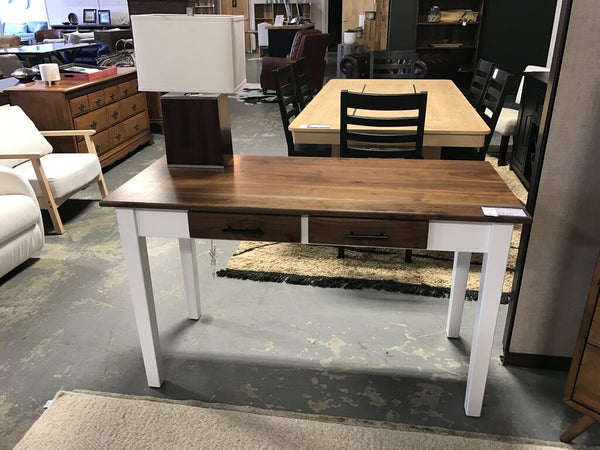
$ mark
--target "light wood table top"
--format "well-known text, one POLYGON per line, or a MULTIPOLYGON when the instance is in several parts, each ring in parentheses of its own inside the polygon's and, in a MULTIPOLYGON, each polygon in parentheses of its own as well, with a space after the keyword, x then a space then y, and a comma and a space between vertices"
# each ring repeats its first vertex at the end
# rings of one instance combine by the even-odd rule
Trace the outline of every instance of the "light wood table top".
POLYGON ((388 94, 399 94, 426 91, 428 95, 424 137, 424 147, 481 147, 490 129, 456 86, 451 80, 407 79, 390 80, 386 79, 332 79, 323 88, 289 126, 296 143, 315 144, 321 143, 339 145, 340 117, 340 91, 345 89, 349 91, 358 92, 388 94), (322 129, 322 125, 329 126, 322 129))

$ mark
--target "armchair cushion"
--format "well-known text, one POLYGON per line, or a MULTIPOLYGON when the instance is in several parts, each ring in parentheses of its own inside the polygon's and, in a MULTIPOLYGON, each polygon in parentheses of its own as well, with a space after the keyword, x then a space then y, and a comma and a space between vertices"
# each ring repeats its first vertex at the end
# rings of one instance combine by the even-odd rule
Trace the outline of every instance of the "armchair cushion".
MULTIPOLYGON (((89 184, 96 179, 101 171, 101 167, 97 155, 88 153, 64 153, 56 154, 52 153, 45 156, 41 161, 42 166, 47 178, 52 193, 55 198, 61 198, 81 189, 81 187, 89 184)), ((38 197, 42 197, 42 191, 40 187, 31 160, 14 167, 16 171, 30 181, 34 191, 38 197)))
MULTIPOLYGON (((0 150, 0 154, 33 154, 31 153, 44 154, 51 153, 53 149, 50 143, 39 132, 35 125, 19 106, 15 106, 0 108, 0 150)), ((0 159, 0 165, 12 167, 25 161, 27 159, 0 159)))
POLYGON ((42 218, 38 203, 32 188, 28 181, 19 175, 11 168, 0 167, 0 276, 4 275, 18 265, 25 261, 42 248, 44 243, 44 235, 42 218))

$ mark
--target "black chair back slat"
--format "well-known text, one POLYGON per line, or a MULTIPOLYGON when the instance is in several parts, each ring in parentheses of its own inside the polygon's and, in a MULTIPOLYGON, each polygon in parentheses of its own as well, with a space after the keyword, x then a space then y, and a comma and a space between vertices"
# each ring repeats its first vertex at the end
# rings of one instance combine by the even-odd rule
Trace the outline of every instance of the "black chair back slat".
POLYGON ((300 58, 291 64, 292 68, 293 78, 296 89, 297 100, 301 111, 313 98, 313 90, 310 84, 310 79, 307 70, 306 58, 300 58))
POLYGON ((475 109, 479 109, 492 75, 496 66, 494 63, 481 59, 479 60, 476 68, 468 91, 466 96, 468 100, 475 109))

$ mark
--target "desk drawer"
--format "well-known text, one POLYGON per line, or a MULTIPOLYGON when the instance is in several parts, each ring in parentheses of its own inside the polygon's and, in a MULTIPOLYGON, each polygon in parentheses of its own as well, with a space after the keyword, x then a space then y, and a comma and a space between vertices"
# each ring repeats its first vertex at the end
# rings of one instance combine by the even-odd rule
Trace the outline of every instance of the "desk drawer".
POLYGON ((378 220, 373 219, 309 217, 309 243, 356 246, 367 246, 423 249, 427 248, 428 229, 429 225, 427 221, 378 220))
POLYGON ((190 211, 188 215, 190 238, 204 238, 234 240, 241 240, 287 242, 300 242, 301 234, 300 217, 292 216, 268 215, 213 213, 198 212, 190 211))

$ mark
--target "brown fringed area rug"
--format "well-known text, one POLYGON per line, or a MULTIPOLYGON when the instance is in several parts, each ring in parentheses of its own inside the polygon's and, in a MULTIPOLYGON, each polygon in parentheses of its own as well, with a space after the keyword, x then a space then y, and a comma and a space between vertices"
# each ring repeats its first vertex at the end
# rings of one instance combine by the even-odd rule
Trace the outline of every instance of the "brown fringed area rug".
POLYGON ((355 419, 205 403, 194 401, 187 402, 86 391, 59 391, 49 407, 35 423, 17 445, 14 450, 43 449, 69 450, 92 449, 200 449, 223 450, 244 449, 284 450, 385 449, 408 450, 434 449, 454 450, 540 450, 572 447, 557 443, 474 433, 460 432, 447 429, 414 426, 388 422, 377 422, 355 419))
MULTIPOLYGON (((363 289, 364 288, 443 298, 449 296, 452 274, 453 252, 437 252, 414 250, 411 264, 404 263, 404 250, 394 250, 367 248, 347 248, 343 259, 337 258, 337 248, 328 246, 313 246, 309 245, 243 241, 224 269, 217 272, 219 277, 268 282, 273 282, 329 288, 363 289)), ((521 233, 521 226, 517 225, 514 229, 505 278, 502 301, 506 304, 509 300, 517 254, 521 233)), ((488 155, 488 160, 519 199, 526 204, 527 192, 508 166, 498 167, 496 158, 488 155)), ((467 288, 467 299, 476 300, 478 291, 482 258, 482 254, 473 254, 467 288)))

